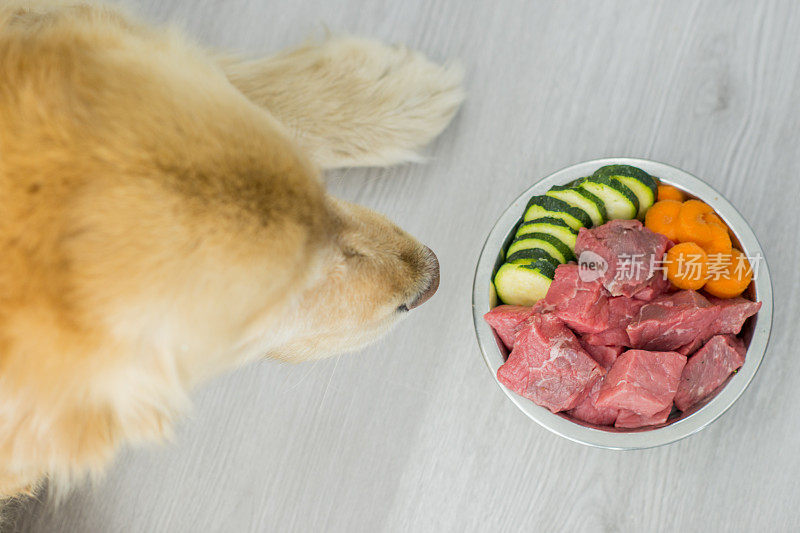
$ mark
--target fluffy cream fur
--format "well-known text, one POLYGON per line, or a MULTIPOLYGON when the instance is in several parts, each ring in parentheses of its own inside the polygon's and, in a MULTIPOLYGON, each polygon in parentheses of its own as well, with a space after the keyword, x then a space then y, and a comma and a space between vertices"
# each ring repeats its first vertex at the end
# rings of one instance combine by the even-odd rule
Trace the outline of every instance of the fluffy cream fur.
POLYGON ((0 497, 30 493, 46 477, 58 488, 102 470, 121 443, 162 438, 189 401, 188 390, 207 377, 262 356, 294 362, 341 352, 374 340, 404 314, 397 308, 410 304, 432 283, 437 267, 430 251, 380 215, 326 195, 318 168, 398 163, 409 159, 447 125, 462 99, 459 71, 434 65, 417 53, 362 39, 335 39, 262 60, 242 60, 210 54, 173 31, 152 29, 110 7, 56 2, 10 2, 0 9, 0 250, 0 497))

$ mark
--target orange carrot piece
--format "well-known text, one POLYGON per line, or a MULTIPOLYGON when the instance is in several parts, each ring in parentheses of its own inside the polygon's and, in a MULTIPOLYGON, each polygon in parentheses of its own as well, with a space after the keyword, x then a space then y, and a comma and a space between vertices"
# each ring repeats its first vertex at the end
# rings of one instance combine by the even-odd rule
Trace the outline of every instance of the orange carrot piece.
POLYGON ((706 215, 705 218, 710 225, 711 238, 707 242, 697 243, 709 254, 730 254, 732 249, 732 243, 727 225, 714 213, 706 215))
POLYGON ((732 249, 730 253, 709 255, 709 278, 704 286, 704 290, 714 296, 721 298, 732 298, 740 295, 748 286, 752 280, 753 272, 752 267, 746 256, 740 250, 732 249))
POLYGON ((704 250, 696 244, 691 242, 685 242, 674 246, 666 253, 666 270, 668 279, 677 287, 681 289, 698 290, 704 286, 708 277, 708 257, 704 250))
POLYGON ((648 210, 645 217, 645 226, 652 231, 662 234, 674 242, 678 242, 678 228, 677 221, 681 206, 680 202, 673 200, 661 200, 652 205, 648 210))
POLYGON ((728 228, 710 206, 698 200, 688 200, 682 204, 678 217, 678 240, 682 242, 694 242, 708 252, 717 253, 727 253, 730 239, 728 233, 728 228))
POLYGON ((658 185, 657 194, 657 201, 668 200, 673 200, 683 202, 686 198, 685 194, 679 189, 673 186, 667 185, 658 185))

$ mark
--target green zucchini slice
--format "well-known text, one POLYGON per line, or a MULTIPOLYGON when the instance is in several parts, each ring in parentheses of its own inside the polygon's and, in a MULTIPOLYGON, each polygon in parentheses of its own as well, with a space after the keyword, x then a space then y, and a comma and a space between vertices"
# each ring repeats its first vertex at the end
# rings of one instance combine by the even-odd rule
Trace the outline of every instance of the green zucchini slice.
POLYGON ((581 183, 581 187, 593 193, 602 200, 605 206, 609 220, 618 219, 633 219, 638 215, 639 209, 639 202, 637 196, 625 185, 613 178, 602 176, 594 175, 587 178, 581 183))
POLYGON ((655 202, 657 197, 657 182, 655 178, 639 168, 627 165, 609 165, 596 170, 595 175, 600 176, 604 176, 615 179, 628 187, 636 195, 639 202, 639 206, 637 218, 643 219, 646 212, 655 202))
POLYGON ((542 249, 555 258, 561 263, 565 263, 574 259, 573 249, 558 238, 550 234, 544 233, 537 232, 523 235, 515 239, 511 244, 507 252, 508 257, 521 250, 537 248, 542 249))
POLYGON ((517 251, 508 257, 506 262, 511 263, 520 264, 518 263, 528 264, 538 260, 543 260, 547 261, 556 267, 560 264, 559 260, 552 256, 545 250, 541 248, 531 248, 517 251))
POLYGON ((524 222, 544 217, 550 217, 559 218, 563 220, 571 227, 576 230, 581 227, 591 227, 592 223, 591 217, 587 213, 581 209, 573 206, 562 200, 545 195, 539 195, 531 198, 528 203, 523 218, 524 222))
POLYGON ((514 236, 517 237, 527 234, 539 232, 552 234, 557 237, 567 244, 574 250, 574 243, 577 237, 578 232, 561 219, 553 217, 543 217, 522 223, 514 236))
POLYGON ((604 203, 596 195, 580 186, 553 186, 545 195, 560 199, 575 207, 579 208, 586 212, 590 217, 594 226, 602 225, 607 219, 607 215, 604 203))
POLYGON ((538 260, 528 264, 517 264, 505 263, 498 270, 494 279, 494 283, 497 294, 501 301, 507 304, 531 306, 541 299, 546 295, 555 274, 555 268, 547 260, 538 260))

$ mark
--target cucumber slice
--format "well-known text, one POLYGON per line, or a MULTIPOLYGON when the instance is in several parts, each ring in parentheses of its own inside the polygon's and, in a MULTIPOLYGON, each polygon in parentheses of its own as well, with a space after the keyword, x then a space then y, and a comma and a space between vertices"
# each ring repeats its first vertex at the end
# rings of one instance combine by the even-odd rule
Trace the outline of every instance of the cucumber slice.
POLYGON ((591 218, 586 212, 579 208, 575 207, 560 199, 544 195, 539 195, 531 198, 528 203, 523 218, 524 221, 529 221, 537 218, 548 217, 560 218, 566 222, 571 227, 576 230, 581 227, 589 227, 593 224, 591 218))
POLYGON ((656 201, 656 195, 651 188, 642 182, 635 178, 629 177, 616 177, 615 179, 625 185, 636 195, 639 202, 639 209, 637 215, 638 219, 643 220, 647 211, 656 201))
POLYGON ((516 234, 517 238, 526 235, 537 233, 543 233, 552 235, 569 247, 571 251, 574 251, 576 239, 578 232, 570 227, 562 220, 551 217, 545 217, 523 223, 519 228, 516 234))
POLYGON ((607 219, 606 209, 602 201, 596 195, 585 189, 579 186, 553 186, 545 195, 560 199, 575 207, 583 209, 590 217, 594 226, 602 225, 607 219))
POLYGON ((645 212, 655 203, 657 196, 657 181, 647 173, 639 168, 627 165, 608 165, 597 170, 594 175, 609 177, 615 179, 628 187, 636 195, 639 202, 639 207, 637 215, 638 219, 644 219, 645 212))
POLYGON ((509 256, 505 262, 519 264, 529 264, 537 260, 543 260, 547 261, 553 265, 553 267, 557 267, 560 263, 557 259, 541 248, 533 248, 527 249, 520 250, 509 256))
POLYGON ((574 259, 574 255, 573 251, 570 247, 555 236, 545 233, 537 232, 520 236, 513 241, 507 251, 507 256, 511 256, 517 251, 537 248, 542 249, 555 258, 561 263, 565 263, 574 259))
POLYGON ((655 192, 657 192, 657 182, 655 178, 640 168, 628 165, 607 165, 600 168, 592 175, 598 176, 615 177, 630 177, 635 178, 644 183, 655 192))
POLYGON ((637 216, 639 209, 639 202, 637 196, 625 185, 615 179, 604 176, 593 175, 587 178, 581 183, 581 187, 593 193, 601 199, 605 205, 607 215, 609 220, 618 219, 632 219, 637 216))
POLYGON ((543 259, 529 264, 517 264, 505 263, 498 270, 494 279, 494 283, 497 294, 501 301, 510 305, 518 305, 531 306, 541 299, 546 295, 555 274, 555 267, 543 259))
POLYGON ((580 218, 578 218, 566 212, 553 212, 540 205, 534 204, 527 208, 523 217, 523 221, 530 221, 538 218, 549 217, 561 219, 571 227, 576 230, 584 226, 580 218))

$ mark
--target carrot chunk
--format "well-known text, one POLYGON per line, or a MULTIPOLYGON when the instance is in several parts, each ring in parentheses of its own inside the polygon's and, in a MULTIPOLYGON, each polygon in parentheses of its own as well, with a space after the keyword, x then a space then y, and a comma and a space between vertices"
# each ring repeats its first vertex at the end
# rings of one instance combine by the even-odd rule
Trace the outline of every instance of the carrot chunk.
POLYGON ((677 232, 678 240, 682 242, 694 242, 709 253, 728 253, 730 246, 730 239, 727 227, 710 206, 698 200, 688 200, 682 204, 678 217, 678 228, 677 232))
POLYGON ((669 185, 658 185, 657 194, 657 201, 668 200, 674 200, 679 202, 683 202, 686 198, 684 193, 681 190, 669 185))
POLYGON ((749 285, 753 276, 753 269, 747 257, 740 250, 733 249, 728 254, 709 254, 709 277, 703 289, 710 294, 719 298, 732 298, 740 295, 749 285))
POLYGON ((660 200, 651 206, 648 210, 645 217, 645 226, 654 232, 662 234, 674 242, 678 242, 678 217, 681 207, 681 203, 675 200, 660 200))
POLYGON ((709 254, 730 254, 732 249, 732 243, 727 225, 722 220, 717 214, 713 213, 706 216, 706 218, 711 227, 710 232, 711 237, 707 242, 697 243, 709 254))
POLYGON ((708 257, 704 250, 696 244, 691 242, 685 242, 674 246, 666 253, 666 270, 668 279, 677 287, 681 289, 698 290, 704 286, 708 277, 708 257))

